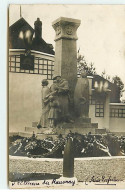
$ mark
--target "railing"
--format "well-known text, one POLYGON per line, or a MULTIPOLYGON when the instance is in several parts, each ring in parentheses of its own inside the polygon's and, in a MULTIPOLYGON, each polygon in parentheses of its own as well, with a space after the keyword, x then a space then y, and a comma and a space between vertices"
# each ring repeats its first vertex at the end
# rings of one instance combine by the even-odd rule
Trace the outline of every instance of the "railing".
POLYGON ((20 55, 10 55, 9 58, 9 72, 19 73, 23 73, 34 74, 46 75, 46 79, 52 80, 53 73, 54 69, 54 61, 52 60, 42 58, 38 57, 34 57, 34 69, 30 70, 32 69, 21 69, 20 64, 20 55))

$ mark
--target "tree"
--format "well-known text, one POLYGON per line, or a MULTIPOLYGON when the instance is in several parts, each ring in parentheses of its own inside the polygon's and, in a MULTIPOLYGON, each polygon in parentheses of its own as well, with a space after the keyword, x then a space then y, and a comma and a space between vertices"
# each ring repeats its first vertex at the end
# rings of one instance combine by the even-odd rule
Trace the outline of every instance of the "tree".
POLYGON ((124 85, 120 77, 116 75, 116 77, 115 75, 112 79, 114 84, 116 84, 119 88, 121 93, 124 87, 124 85))
POLYGON ((102 77, 107 80, 111 82, 112 78, 108 75, 106 73, 105 68, 104 70, 101 74, 101 78, 102 77))
POLYGON ((101 74, 101 77, 105 78, 106 76, 105 68, 104 70, 101 74))
POLYGON ((86 63, 88 62, 86 61, 84 56, 80 55, 78 55, 77 62, 78 74, 80 75, 83 70, 88 74, 86 75, 91 75, 91 76, 96 74, 96 68, 94 67, 94 63, 91 62, 90 64, 86 63))

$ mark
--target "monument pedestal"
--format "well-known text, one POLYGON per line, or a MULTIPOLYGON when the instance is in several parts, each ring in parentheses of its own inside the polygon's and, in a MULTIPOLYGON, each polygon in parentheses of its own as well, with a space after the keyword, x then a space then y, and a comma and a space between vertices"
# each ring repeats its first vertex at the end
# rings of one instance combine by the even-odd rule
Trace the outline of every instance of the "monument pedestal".
POLYGON ((91 118, 76 118, 73 123, 68 123, 64 122, 61 124, 59 124, 57 128, 54 129, 56 130, 58 134, 64 134, 66 135, 71 132, 74 133, 76 132, 80 134, 84 134, 83 135, 88 133, 91 132, 93 134, 95 134, 95 129, 99 128, 98 127, 98 123, 91 123, 91 118))
MULTIPOLYGON (((33 131, 37 136, 39 138, 44 139, 49 136, 52 136, 54 140, 55 139, 57 138, 59 134, 62 134, 62 136, 66 136, 67 134, 71 132, 74 133, 76 132, 80 134, 86 134, 90 132, 93 134, 95 134, 97 132, 98 128, 98 123, 91 123, 91 118, 76 118, 73 123, 68 123, 64 122, 57 125, 58 126, 52 129, 46 128, 42 128, 38 129, 38 128, 34 126, 34 123, 33 123, 33 127, 25 127, 25 131, 24 134, 25 136, 27 132, 28 135, 32 135, 33 131)), ((35 123, 36 125, 38 124, 36 123, 35 123)))

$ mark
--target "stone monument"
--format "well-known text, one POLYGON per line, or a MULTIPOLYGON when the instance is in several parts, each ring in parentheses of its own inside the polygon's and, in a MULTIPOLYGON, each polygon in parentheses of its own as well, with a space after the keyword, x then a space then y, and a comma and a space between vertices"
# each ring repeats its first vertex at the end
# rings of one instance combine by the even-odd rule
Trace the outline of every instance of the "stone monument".
POLYGON ((54 29, 56 34, 55 39, 55 61, 53 79, 53 83, 50 87, 50 93, 45 99, 47 98, 48 104, 47 106, 51 106, 49 112, 47 113, 49 121, 51 125, 47 127, 45 126, 41 125, 42 129, 37 131, 37 132, 45 134, 48 133, 48 129, 52 135, 53 133, 58 135, 61 134, 65 135, 70 132, 75 132, 85 134, 89 132, 94 133, 96 128, 98 128, 98 123, 91 123, 91 119, 89 117, 89 100, 90 90, 89 86, 91 87, 90 82, 87 78, 87 76, 77 79, 77 49, 76 45, 77 37, 77 30, 80 25, 80 20, 70 18, 60 17, 52 23, 54 29), (44 126, 46 129, 44 131, 44 126), (50 127, 53 129, 49 129, 50 127))
POLYGON ((76 33, 78 28, 80 25, 80 20, 70 18, 60 17, 52 23, 52 25, 56 33, 55 40, 56 43, 55 48, 55 60, 54 71, 54 75, 60 75, 62 78, 67 80, 69 84, 69 88, 72 95, 73 94, 75 87, 77 79, 77 51, 76 42, 78 38, 76 33))

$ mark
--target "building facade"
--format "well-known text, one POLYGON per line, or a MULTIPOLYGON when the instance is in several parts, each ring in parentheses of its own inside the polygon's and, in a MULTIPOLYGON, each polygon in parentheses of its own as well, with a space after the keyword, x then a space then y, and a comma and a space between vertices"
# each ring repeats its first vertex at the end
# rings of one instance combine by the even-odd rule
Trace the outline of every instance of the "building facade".
POLYGON ((55 53, 51 44, 47 44, 42 37, 42 23, 38 18, 34 24, 34 29, 26 22, 24 18, 20 18, 19 20, 9 27, 9 71, 9 127, 10 131, 15 132, 20 131, 24 131, 24 126, 31 126, 33 121, 39 121, 41 113, 41 83, 42 79, 48 79, 52 84, 52 78, 54 67, 54 55, 55 53), (34 38, 33 36, 34 33, 34 38))

